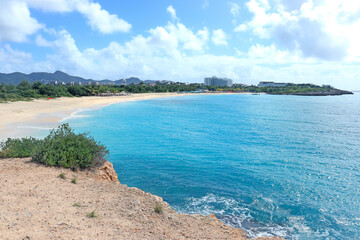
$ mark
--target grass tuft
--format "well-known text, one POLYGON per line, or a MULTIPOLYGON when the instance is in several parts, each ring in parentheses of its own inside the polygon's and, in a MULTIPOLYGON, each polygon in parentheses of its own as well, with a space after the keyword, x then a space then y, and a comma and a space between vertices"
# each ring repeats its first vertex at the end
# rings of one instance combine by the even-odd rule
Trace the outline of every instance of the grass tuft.
POLYGON ((97 217, 95 213, 95 211, 93 211, 87 215, 87 217, 92 218, 96 218, 97 217))
POLYGON ((72 177, 71 183, 76 184, 77 184, 77 180, 75 176, 73 179, 72 177))
POLYGON ((76 207, 81 207, 83 206, 79 203, 75 203, 71 206, 76 207))
POLYGON ((58 178, 60 178, 65 180, 66 178, 65 173, 62 173, 58 175, 58 178))
POLYGON ((163 212, 163 208, 160 204, 156 204, 154 207, 154 209, 155 213, 160 214, 164 213, 163 212))

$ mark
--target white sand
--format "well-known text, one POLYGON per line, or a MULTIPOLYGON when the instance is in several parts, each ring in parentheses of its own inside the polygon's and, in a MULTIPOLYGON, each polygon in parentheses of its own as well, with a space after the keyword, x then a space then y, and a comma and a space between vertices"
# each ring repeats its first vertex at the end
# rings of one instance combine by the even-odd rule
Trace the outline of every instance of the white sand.
POLYGON ((144 94, 133 94, 128 96, 108 97, 65 97, 47 100, 36 100, 28 102, 20 101, 21 102, 0 103, 0 110, 1 114, 0 121, 0 140, 9 137, 23 137, 30 136, 36 131, 55 128, 61 120, 71 117, 73 113, 83 109, 94 109, 103 107, 112 104, 121 102, 145 100, 154 98, 189 95, 196 95, 194 94, 162 93, 148 93, 144 94))

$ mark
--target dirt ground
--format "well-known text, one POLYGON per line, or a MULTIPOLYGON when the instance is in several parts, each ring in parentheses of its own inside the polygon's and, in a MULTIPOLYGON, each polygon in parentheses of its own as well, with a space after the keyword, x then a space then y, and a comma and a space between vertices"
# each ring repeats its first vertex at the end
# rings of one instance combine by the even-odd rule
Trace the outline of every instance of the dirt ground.
MULTIPOLYGON (((83 172, 74 172, 66 169, 45 167, 29 161, 31 159, 0 159, 0 240, 29 239, 33 240, 52 239, 177 239, 246 239, 246 234, 239 229, 227 226, 220 222, 214 217, 195 215, 188 215, 177 213, 165 202, 161 198, 142 191, 136 188, 130 188, 122 184, 99 180, 92 174, 83 172), (65 174, 65 179, 58 177, 61 173, 65 174), (76 179, 76 183, 72 183, 72 179, 76 179), (155 206, 160 213, 155 212, 155 206)), ((282 238, 258 238, 263 239, 279 240, 282 238)))

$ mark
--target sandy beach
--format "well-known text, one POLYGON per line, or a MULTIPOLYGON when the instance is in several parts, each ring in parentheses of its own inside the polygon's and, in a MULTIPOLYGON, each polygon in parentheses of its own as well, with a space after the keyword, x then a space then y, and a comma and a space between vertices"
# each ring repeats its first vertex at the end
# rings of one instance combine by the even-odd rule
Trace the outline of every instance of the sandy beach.
MULTIPOLYGON (((60 121, 70 117, 75 113, 85 110, 97 109, 102 107, 121 102, 138 101, 156 98, 176 96, 195 95, 194 93, 181 94, 177 93, 146 93, 144 94, 134 94, 126 96, 108 97, 64 97, 53 99, 39 99, 27 102, 23 101, 18 102, 0 103, 0 109, 2 117, 0 119, 0 139, 4 139, 10 137, 30 137, 35 131, 51 129, 57 127, 60 121)), ((199 93, 202 95, 206 95, 208 93, 199 93)), ((225 93, 229 95, 234 93, 225 93)))

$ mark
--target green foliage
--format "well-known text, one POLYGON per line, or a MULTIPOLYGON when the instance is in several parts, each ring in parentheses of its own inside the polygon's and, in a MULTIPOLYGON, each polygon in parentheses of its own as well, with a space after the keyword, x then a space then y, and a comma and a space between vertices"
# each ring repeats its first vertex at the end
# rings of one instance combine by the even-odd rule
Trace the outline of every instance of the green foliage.
POLYGON ((71 206, 76 207, 81 207, 83 206, 79 203, 75 203, 71 206))
MULTIPOLYGON (((101 166, 104 162, 108 154, 108 151, 105 146, 97 142, 86 134, 75 134, 68 124, 63 124, 57 129, 52 130, 48 136, 44 140, 40 140, 33 138, 11 139, 10 138, 0 144, 1 150, 0 157, 4 158, 31 157, 33 161, 50 166, 55 166, 76 169, 81 169, 90 168, 94 166, 101 166)), ((73 183, 76 182, 76 178, 73 183)))
POLYGON ((65 173, 62 173, 58 175, 58 178, 60 178, 64 180, 66 179, 65 173))
POLYGON ((18 158, 29 157, 33 156, 34 152, 38 149, 42 142, 42 140, 38 140, 34 138, 30 137, 31 138, 24 138, 18 139, 20 138, 13 139, 9 138, 5 141, 0 143, 1 152, 0 153, 0 157, 5 158, 18 158))
POLYGON ((75 169, 83 169, 103 164, 108 153, 106 147, 85 134, 75 134, 68 124, 63 124, 57 129, 52 130, 48 136, 43 140, 43 144, 39 147, 33 156, 33 161, 50 166, 56 166, 75 169))
POLYGON ((36 98, 53 98, 65 96, 69 97, 76 96, 90 96, 99 95, 103 93, 118 93, 122 92, 133 93, 173 92, 191 92, 199 90, 217 91, 248 92, 256 93, 261 92, 272 94, 301 94, 315 92, 330 92, 338 89, 310 84, 288 84, 287 86, 279 87, 268 87, 248 86, 241 84, 235 84, 231 87, 206 86, 202 84, 194 83, 190 84, 178 83, 171 83, 169 84, 157 83, 154 87, 144 83, 136 84, 132 84, 127 86, 121 85, 89 85, 83 86, 55 85, 43 84, 40 82, 36 82, 31 84, 26 81, 22 81, 18 86, 1 84, 0 87, 0 102, 26 100, 30 100, 36 98))
POLYGON ((87 214, 87 217, 92 218, 96 218, 97 216, 95 213, 95 211, 90 212, 92 213, 87 214))
POLYGON ((156 204, 154 207, 154 209, 155 213, 160 214, 164 213, 163 212, 163 208, 160 204, 156 204))
POLYGON ((71 183, 76 184, 77 184, 77 180, 75 176, 73 179, 72 177, 71 183))
POLYGON ((68 92, 73 96, 89 96, 90 94, 89 90, 84 87, 80 86, 69 86, 67 89, 68 92))

